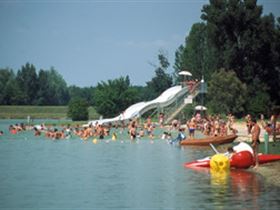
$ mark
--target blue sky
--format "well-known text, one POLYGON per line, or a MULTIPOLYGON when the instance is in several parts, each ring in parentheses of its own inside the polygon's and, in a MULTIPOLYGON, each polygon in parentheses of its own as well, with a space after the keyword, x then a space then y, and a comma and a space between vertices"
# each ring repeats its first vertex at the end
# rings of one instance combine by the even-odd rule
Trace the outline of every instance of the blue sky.
MULTIPOLYGON (((158 65, 157 56, 160 50, 165 51, 171 64, 169 71, 173 72, 174 57, 175 51, 184 40, 193 24, 200 21, 201 10, 203 5, 208 3, 208 0, 142 0, 134 1, 124 0, 112 1, 50 0, 37 1, 33 0, 18 1, 12 0, 0 0, 0 68, 9 67, 16 71, 27 62, 34 64, 37 69, 48 69, 52 66, 60 73, 69 85, 76 85, 81 87, 94 86, 99 82, 117 78, 128 75, 133 85, 143 85, 153 77, 155 68, 152 64, 158 65)), ((280 0, 259 0, 258 4, 264 5, 264 14, 271 12, 276 16, 280 16, 280 0)))

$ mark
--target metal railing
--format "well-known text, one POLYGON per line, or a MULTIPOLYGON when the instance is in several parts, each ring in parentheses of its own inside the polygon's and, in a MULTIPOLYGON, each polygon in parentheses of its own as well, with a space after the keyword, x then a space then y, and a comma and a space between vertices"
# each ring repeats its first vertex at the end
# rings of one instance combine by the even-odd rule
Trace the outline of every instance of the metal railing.
POLYGON ((178 97, 174 105, 173 103, 172 106, 166 108, 166 111, 164 112, 166 117, 165 124, 169 124, 171 120, 172 120, 184 109, 187 104, 186 102, 185 104, 185 99, 187 96, 191 96, 193 100, 201 91, 201 83, 198 83, 192 88, 191 93, 192 94, 188 94, 191 92, 187 91, 184 95, 181 95, 181 97, 178 97))

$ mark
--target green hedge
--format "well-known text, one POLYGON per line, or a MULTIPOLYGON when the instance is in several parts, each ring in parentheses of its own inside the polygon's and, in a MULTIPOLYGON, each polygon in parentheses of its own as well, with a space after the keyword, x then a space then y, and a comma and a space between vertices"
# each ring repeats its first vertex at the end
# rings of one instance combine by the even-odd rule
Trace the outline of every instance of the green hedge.
MULTIPOLYGON (((26 119, 28 115, 29 116, 34 119, 67 119, 67 113, 68 107, 66 106, 0 106, 0 119, 26 119)), ((89 118, 91 119, 95 119, 99 118, 99 116, 95 109, 93 107, 89 107, 89 118)))

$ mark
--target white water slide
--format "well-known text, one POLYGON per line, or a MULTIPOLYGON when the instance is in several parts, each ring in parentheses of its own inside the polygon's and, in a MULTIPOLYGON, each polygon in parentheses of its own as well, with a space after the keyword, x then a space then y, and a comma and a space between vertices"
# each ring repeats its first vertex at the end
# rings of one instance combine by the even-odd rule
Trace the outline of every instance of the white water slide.
POLYGON ((119 121, 129 120, 130 119, 139 117, 149 110, 157 108, 162 108, 171 105, 178 98, 186 94, 188 89, 179 85, 180 86, 175 86, 170 88, 163 92, 160 96, 153 100, 146 102, 139 102, 129 107, 123 112, 119 115, 113 118, 104 119, 96 120, 88 122, 88 125, 93 124, 91 125, 100 124, 105 124, 114 122, 119 121))

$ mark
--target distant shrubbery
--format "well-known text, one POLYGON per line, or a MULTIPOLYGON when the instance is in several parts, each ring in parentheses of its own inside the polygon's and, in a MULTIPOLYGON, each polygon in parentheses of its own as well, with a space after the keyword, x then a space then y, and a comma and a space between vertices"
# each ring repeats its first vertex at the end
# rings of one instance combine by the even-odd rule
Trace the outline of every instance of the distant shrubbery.
POLYGON ((119 78, 105 82, 99 82, 96 87, 86 87, 82 88, 75 86, 68 86, 62 76, 53 68, 49 70, 40 70, 38 74, 34 65, 28 63, 22 67, 16 74, 12 69, 0 69, 0 89, 2 90, 0 93, 0 105, 69 105, 69 109, 68 116, 75 120, 84 120, 89 118, 85 107, 93 106, 98 113, 99 114, 105 117, 111 117, 119 114, 132 104, 141 101, 151 100, 153 98, 161 94, 161 92, 168 88, 172 85, 172 77, 165 73, 166 69, 169 64, 166 58, 161 54, 159 58, 161 66, 157 68, 155 77, 149 82, 147 82, 147 86, 131 86, 129 76, 119 78))
POLYGON ((89 113, 88 108, 89 106, 87 102, 83 99, 74 99, 69 102, 69 103, 67 115, 70 118, 74 121, 84 121, 89 119, 89 113))

